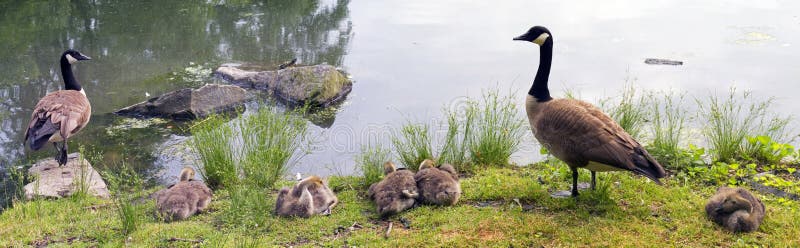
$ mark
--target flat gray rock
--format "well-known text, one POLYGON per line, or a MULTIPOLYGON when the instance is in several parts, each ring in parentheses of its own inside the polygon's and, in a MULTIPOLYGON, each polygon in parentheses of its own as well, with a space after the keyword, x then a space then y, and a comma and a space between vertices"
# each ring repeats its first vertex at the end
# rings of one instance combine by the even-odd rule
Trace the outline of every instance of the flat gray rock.
POLYGON ((240 87, 233 85, 208 84, 198 89, 193 89, 187 88, 169 92, 160 96, 152 98, 148 100, 119 110, 113 113, 124 116, 137 117, 158 117, 179 120, 191 120, 205 117, 213 114, 234 112, 242 107, 244 103, 248 98, 245 90, 240 87))
POLYGON ((275 95, 280 99, 293 105, 302 105, 307 104, 317 107, 326 107, 343 100, 352 88, 352 81, 344 74, 331 65, 321 65, 290 67, 278 70, 256 71, 243 70, 233 65, 223 65, 214 72, 223 79, 241 87, 267 91, 275 95))
POLYGON ((82 184, 87 193, 102 198, 109 198, 110 196, 106 184, 99 174, 86 159, 80 160, 77 152, 68 155, 68 162, 63 166, 59 167, 57 162, 52 158, 39 161, 30 168, 27 172, 36 180, 24 186, 25 195, 27 199, 32 199, 35 197, 40 197, 59 198, 69 196, 80 190, 82 184))

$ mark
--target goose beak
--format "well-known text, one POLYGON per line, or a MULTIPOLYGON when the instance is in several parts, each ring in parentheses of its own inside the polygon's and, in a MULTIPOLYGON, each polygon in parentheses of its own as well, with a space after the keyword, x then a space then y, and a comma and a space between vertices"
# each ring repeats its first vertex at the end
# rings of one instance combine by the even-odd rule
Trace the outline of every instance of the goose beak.
POLYGON ((91 60, 91 57, 88 56, 84 54, 80 53, 79 55, 80 56, 75 59, 79 60, 91 60))
POLYGON ((513 40, 524 40, 522 41, 526 40, 524 36, 525 35, 520 35, 522 36, 514 37, 513 40))

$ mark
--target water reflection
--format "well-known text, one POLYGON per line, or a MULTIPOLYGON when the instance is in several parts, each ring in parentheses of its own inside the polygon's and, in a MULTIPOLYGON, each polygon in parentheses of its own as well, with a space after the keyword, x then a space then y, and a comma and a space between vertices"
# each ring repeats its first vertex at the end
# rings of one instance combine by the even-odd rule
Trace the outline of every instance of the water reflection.
MULTIPOLYGON (((182 87, 205 83, 204 80, 175 80, 175 73, 197 64, 212 67, 222 62, 241 61, 274 64, 294 58, 305 64, 325 63, 341 66, 352 32, 352 26, 348 19, 348 0, 322 3, 316 0, 258 1, 242 0, 222 1, 120 1, 87 0, 83 1, 7 1, 0 4, 0 42, 6 49, 0 49, 0 85, 2 128, 0 132, 0 164, 18 163, 26 155, 21 143, 30 112, 37 101, 47 93, 63 87, 57 60, 65 48, 74 48, 94 58, 75 67, 77 78, 84 86, 93 106, 92 124, 75 139, 77 143, 102 151, 106 157, 135 157, 145 163, 154 161, 150 152, 155 144, 163 141, 165 136, 155 129, 145 129, 124 134, 118 139, 106 132, 106 127, 119 120, 107 114, 115 110, 147 99, 146 95, 157 95, 182 87)), ((32 155, 36 157, 50 156, 48 152, 38 152, 32 155)))

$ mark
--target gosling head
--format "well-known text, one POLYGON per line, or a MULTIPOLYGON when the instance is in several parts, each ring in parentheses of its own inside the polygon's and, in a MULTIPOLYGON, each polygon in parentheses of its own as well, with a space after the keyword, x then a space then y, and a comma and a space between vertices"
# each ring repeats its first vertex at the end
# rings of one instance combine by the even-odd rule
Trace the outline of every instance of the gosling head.
POLYGON ((740 210, 745 210, 749 212, 752 207, 751 203, 746 199, 738 195, 733 194, 726 197, 720 205, 716 208, 716 212, 721 213, 729 213, 734 212, 740 210))
POLYGON ((551 40, 551 35, 550 31, 546 28, 541 26, 535 26, 530 28, 526 33, 520 36, 513 38, 513 40, 529 41, 541 46, 548 40, 551 40))
POLYGON ((84 60, 91 60, 91 58, 90 57, 83 54, 78 51, 71 49, 67 49, 62 55, 62 60, 66 60, 69 64, 73 64, 79 61, 84 60))
POLYGON ((187 181, 192 180, 195 176, 195 172, 193 168, 187 166, 182 169, 180 175, 180 181, 187 181))
POLYGON ((426 160, 422 161, 419 167, 419 170, 430 168, 434 168, 435 166, 435 162, 433 160, 429 159, 424 159, 426 160))
POLYGON ((384 163, 384 171, 385 175, 387 175, 395 171, 396 171, 396 166, 390 161, 388 161, 384 163))

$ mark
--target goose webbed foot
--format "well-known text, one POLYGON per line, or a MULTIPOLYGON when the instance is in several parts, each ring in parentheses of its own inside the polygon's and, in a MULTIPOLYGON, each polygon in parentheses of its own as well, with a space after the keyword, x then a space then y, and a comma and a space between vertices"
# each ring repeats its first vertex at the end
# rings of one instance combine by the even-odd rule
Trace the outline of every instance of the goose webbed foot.
POLYGON ((66 164, 68 160, 67 151, 67 143, 68 142, 64 141, 61 146, 61 148, 58 148, 58 153, 56 156, 56 161, 58 162, 59 166, 65 165, 66 164))

